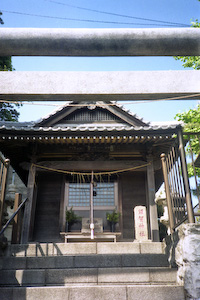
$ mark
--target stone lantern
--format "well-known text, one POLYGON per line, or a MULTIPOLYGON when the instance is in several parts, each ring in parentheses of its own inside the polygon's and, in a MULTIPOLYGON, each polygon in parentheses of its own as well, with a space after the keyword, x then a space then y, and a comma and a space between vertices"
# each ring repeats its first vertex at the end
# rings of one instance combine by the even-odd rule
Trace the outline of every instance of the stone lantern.
POLYGON ((166 198, 166 194, 164 190, 160 190, 156 195, 155 201, 158 206, 162 206, 163 208, 163 216, 160 217, 160 222, 164 225, 166 226, 167 230, 167 234, 170 235, 169 217, 168 212, 167 202, 166 198))

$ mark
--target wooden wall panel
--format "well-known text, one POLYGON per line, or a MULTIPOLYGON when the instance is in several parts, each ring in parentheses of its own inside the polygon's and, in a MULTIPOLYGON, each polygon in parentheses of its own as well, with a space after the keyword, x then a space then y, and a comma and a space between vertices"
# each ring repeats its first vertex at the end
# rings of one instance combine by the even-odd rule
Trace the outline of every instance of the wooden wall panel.
POLYGON ((146 177, 144 172, 135 172, 137 173, 128 174, 128 173, 120 175, 121 185, 122 204, 123 216, 122 214, 123 220, 123 238, 126 239, 132 239, 133 241, 134 235, 134 229, 133 210, 135 206, 140 205, 145 205, 146 207, 146 177))
POLYGON ((59 225, 60 207, 62 192, 61 194, 62 188, 62 175, 57 174, 45 173, 40 173, 37 179, 37 185, 38 189, 37 198, 36 208, 34 229, 34 233, 33 237, 35 241, 46 241, 50 242, 59 240, 59 225))

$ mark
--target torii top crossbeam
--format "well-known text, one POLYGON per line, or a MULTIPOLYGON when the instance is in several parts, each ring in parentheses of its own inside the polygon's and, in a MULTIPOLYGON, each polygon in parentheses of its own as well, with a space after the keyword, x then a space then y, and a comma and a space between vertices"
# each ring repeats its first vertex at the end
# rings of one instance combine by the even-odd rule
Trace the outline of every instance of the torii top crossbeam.
POLYGON ((200 55, 200 28, 154 28, 136 29, 128 28, 93 29, 81 28, 77 29, 43 28, 0 28, 0 56, 178 56, 196 56, 200 55))

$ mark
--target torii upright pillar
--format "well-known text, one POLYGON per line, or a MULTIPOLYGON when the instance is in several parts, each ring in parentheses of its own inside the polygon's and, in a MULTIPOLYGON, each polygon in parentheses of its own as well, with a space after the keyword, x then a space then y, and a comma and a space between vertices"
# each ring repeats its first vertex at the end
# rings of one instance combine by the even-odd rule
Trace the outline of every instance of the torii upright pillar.
POLYGON ((149 164, 147 167, 147 178, 148 192, 148 196, 149 214, 150 226, 151 236, 151 240, 154 242, 158 242, 160 241, 159 236, 158 217, 157 210, 157 206, 155 202, 155 182, 154 173, 153 158, 150 154, 147 158, 147 160, 149 164))

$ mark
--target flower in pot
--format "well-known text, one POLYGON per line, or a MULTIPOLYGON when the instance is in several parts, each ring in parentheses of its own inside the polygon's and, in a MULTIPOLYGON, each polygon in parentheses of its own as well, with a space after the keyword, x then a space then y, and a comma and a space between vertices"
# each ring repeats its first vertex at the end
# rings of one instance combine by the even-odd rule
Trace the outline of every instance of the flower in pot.
POLYGON ((115 226, 117 222, 118 224, 119 220, 120 214, 119 212, 115 212, 117 211, 115 210, 114 209, 112 213, 107 212, 106 214, 106 218, 110 225, 110 230, 111 232, 115 232, 115 226))
POLYGON ((80 221, 81 219, 82 218, 75 214, 75 212, 73 211, 73 207, 72 207, 68 210, 66 207, 66 232, 71 231, 71 226, 76 223, 80 221))

